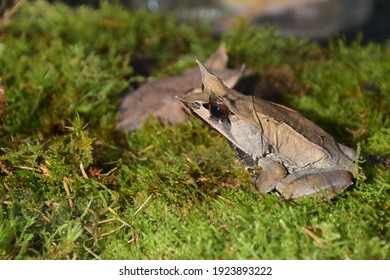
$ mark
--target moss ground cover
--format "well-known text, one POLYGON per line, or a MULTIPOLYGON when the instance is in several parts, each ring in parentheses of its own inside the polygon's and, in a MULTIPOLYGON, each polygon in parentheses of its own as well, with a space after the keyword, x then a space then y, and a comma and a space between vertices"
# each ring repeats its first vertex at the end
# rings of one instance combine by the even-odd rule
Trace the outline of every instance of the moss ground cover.
POLYGON ((143 11, 131 11, 119 6, 104 4, 96 10, 84 7, 73 9, 63 5, 38 1, 27 3, 0 32, 0 74, 6 91, 7 107, 0 132, 0 259, 333 259, 390 259, 389 209, 390 176, 388 168, 381 164, 361 163, 365 173, 354 186, 332 202, 309 198, 287 202, 273 194, 262 194, 246 191, 251 185, 249 177, 224 139, 194 118, 174 128, 151 119, 138 131, 124 136, 114 131, 114 116, 123 92, 129 84, 144 81, 147 76, 160 77, 194 66, 195 58, 202 60, 212 53, 224 41, 229 53, 231 66, 238 67, 243 63, 259 72, 288 67, 303 87, 299 94, 287 94, 285 102, 316 122, 343 143, 353 147, 360 146, 362 155, 367 158, 372 154, 390 157, 390 44, 363 44, 357 40, 350 45, 339 39, 325 47, 297 38, 281 39, 274 29, 238 25, 228 34, 215 40, 206 26, 178 25, 172 18, 143 11))

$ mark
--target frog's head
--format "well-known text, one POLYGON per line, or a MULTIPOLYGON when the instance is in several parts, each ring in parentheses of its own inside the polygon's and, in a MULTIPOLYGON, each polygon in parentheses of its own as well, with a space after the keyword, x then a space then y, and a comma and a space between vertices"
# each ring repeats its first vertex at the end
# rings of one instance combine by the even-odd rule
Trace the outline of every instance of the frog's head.
POLYGON ((258 157, 262 149, 259 149, 258 141, 254 143, 252 138, 261 134, 261 130, 257 127, 237 109, 236 103, 247 102, 241 98, 243 95, 233 90, 228 88, 222 80, 208 71, 201 63, 197 61, 202 75, 202 89, 196 89, 188 93, 183 97, 179 99, 194 115, 211 126, 224 136, 233 146, 238 148, 245 153, 254 159, 258 157))
POLYGON ((198 61, 196 61, 199 66, 202 78, 202 89, 195 89, 186 94, 183 98, 179 98, 187 108, 198 117, 214 127, 213 123, 219 122, 220 123, 229 121, 229 118, 232 113, 229 107, 230 103, 227 95, 229 89, 221 79, 208 71, 205 66, 198 61))

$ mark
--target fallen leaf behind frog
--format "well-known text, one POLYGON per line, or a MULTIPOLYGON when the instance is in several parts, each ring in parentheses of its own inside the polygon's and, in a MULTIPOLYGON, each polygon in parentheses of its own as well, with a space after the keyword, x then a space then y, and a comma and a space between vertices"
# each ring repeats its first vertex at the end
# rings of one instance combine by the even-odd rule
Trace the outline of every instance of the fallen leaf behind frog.
MULTIPOLYGON (((116 115, 116 129, 122 132, 137 130, 150 114, 164 122, 171 124, 177 124, 183 122, 188 112, 186 108, 175 97, 200 86, 199 81, 201 77, 197 67, 195 67, 178 74, 169 76, 155 81, 146 83, 140 86, 137 90, 127 93, 121 103, 118 111, 116 115)), ((205 65, 212 71, 223 79, 229 87, 233 87, 237 82, 241 76, 243 70, 231 69, 227 68, 228 57, 224 46, 221 46, 217 51, 206 60, 205 65)))

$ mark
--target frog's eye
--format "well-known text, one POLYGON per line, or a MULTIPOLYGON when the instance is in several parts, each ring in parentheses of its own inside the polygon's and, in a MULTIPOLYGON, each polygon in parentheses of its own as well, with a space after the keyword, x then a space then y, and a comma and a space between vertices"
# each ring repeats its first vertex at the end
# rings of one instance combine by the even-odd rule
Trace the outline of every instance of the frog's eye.
POLYGON ((223 120, 229 117, 230 113, 230 111, 226 105, 222 102, 218 100, 214 100, 213 102, 210 102, 209 107, 209 111, 212 116, 216 119, 219 120, 223 120))

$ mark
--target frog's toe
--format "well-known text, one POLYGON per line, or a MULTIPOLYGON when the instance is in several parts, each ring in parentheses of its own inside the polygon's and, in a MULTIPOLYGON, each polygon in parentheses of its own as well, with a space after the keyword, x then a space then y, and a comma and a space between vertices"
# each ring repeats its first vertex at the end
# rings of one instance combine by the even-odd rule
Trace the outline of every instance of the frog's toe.
POLYGON ((351 173, 347 171, 343 170, 338 170, 334 171, 331 171, 305 175, 292 180, 287 175, 286 179, 278 183, 276 187, 277 191, 284 197, 288 199, 292 199, 304 196, 312 196, 331 199, 337 196, 349 186, 353 184, 351 173))

